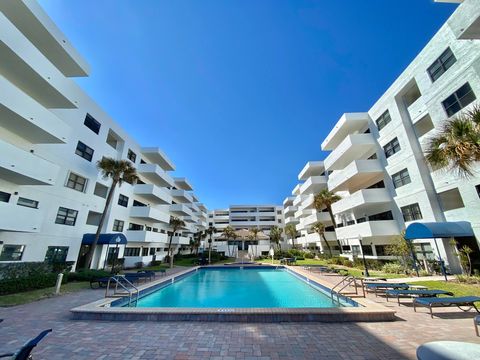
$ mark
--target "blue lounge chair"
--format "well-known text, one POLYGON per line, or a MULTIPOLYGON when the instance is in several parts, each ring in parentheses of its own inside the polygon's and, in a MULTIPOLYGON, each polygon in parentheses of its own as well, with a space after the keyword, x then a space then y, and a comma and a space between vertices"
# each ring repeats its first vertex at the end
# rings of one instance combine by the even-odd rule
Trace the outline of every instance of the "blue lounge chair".
POLYGON ((367 283, 365 284, 367 292, 369 290, 374 291, 376 297, 377 295, 378 290, 382 290, 384 293, 386 290, 393 289, 405 289, 403 290, 409 289, 409 285, 405 283, 392 283, 379 282, 375 282, 371 283, 367 283))
POLYGON ((480 315, 478 315, 474 317, 474 325, 477 337, 478 336, 480 336, 479 332, 478 327, 480 324, 480 315))
POLYGON ((36 347, 38 344, 48 333, 52 332, 52 329, 48 329, 43 331, 38 335, 38 336, 33 339, 30 340, 24 345, 18 351, 14 353, 2 354, 1 353, 0 358, 5 357, 11 357, 12 360, 24 360, 31 359, 30 355, 34 347, 36 347))
POLYGON ((431 317, 433 318, 432 307, 445 307, 456 306, 463 311, 469 311, 472 307, 478 312, 480 312, 478 308, 475 306, 475 302, 480 302, 480 297, 474 296, 466 296, 462 297, 447 297, 443 298, 431 297, 417 298, 413 300, 414 311, 416 311, 416 306, 423 306, 429 308, 431 317), (468 309, 464 309, 461 307, 468 307, 468 309))
POLYGON ((442 290, 415 289, 408 289, 404 290, 398 289, 394 289, 392 290, 388 290, 385 292, 387 301, 389 300, 389 297, 396 297, 399 305, 400 305, 400 297, 404 296, 411 297, 415 296, 418 297, 436 297, 439 295, 444 295, 453 296, 454 294, 450 292, 442 290))

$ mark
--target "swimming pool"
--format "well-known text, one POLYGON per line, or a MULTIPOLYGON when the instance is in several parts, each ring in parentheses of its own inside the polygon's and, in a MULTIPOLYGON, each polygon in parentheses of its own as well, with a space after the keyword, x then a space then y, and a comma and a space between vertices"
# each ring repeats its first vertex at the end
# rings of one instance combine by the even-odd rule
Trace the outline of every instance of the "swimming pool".
POLYGON ((329 308, 355 305, 346 301, 336 302, 332 301, 329 293, 319 285, 305 281, 283 268, 240 268, 201 268, 178 280, 149 294, 142 296, 138 302, 137 307, 152 308, 156 307, 167 308, 171 307, 176 308, 329 308))

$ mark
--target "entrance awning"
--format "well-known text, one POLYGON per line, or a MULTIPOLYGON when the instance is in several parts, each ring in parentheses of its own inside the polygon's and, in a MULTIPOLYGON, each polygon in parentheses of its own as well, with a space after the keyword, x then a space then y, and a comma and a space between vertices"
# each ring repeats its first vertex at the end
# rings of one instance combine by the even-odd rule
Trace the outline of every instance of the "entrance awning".
MULTIPOLYGON (((127 243, 127 239, 124 234, 120 233, 113 233, 111 234, 100 234, 100 236, 97 244, 99 245, 112 244, 116 245, 118 242, 119 246, 121 244, 125 244, 127 243)), ((94 242, 95 234, 84 234, 82 240, 82 245, 90 245, 94 242)))
POLYGON ((417 223, 413 223, 408 226, 406 230, 405 237, 406 240, 434 238, 468 237, 474 236, 473 230, 470 223, 466 221, 460 221, 456 222, 439 222, 417 223))

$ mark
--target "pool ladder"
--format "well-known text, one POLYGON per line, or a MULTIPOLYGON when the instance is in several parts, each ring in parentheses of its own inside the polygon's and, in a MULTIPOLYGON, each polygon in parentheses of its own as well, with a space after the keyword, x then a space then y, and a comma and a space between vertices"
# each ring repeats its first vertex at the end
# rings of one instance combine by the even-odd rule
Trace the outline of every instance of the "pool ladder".
POLYGON ((348 287, 353 286, 355 289, 355 295, 359 295, 358 290, 359 286, 362 290, 362 297, 366 298, 363 280, 364 279, 359 279, 353 276, 349 275, 342 277, 342 280, 333 287, 330 294, 331 295, 332 303, 334 300, 334 296, 336 296, 336 300, 339 304, 340 300, 340 296, 342 296, 341 292, 348 287))
POLYGON ((128 293, 128 306, 131 307, 133 301, 136 307, 139 297, 139 289, 123 275, 116 275, 109 278, 106 289, 105 293, 105 297, 119 297, 117 296, 123 297, 126 295, 125 292, 128 293), (115 283, 115 287, 113 289, 113 294, 109 295, 112 283, 115 283), (119 287, 126 292, 119 291, 119 287), (132 299, 135 295, 135 300, 132 299))

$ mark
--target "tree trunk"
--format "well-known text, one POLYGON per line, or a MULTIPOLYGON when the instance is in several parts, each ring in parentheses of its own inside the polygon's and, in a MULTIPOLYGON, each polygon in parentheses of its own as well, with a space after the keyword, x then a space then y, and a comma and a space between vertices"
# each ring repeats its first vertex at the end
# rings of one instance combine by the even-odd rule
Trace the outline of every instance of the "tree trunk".
POLYGON ((169 260, 170 268, 173 268, 173 251, 171 251, 173 238, 175 231, 176 230, 173 230, 170 237, 168 249, 167 253, 169 257, 169 260))
POLYGON ((95 236, 89 251, 86 256, 85 267, 87 270, 90 268, 93 257, 94 252, 97 245, 106 216, 109 207, 113 196, 114 191, 119 180, 113 180, 107 196, 105 204, 95 236))
POLYGON ((210 266, 211 263, 211 255, 212 241, 210 237, 209 245, 209 249, 208 262, 210 266))
POLYGON ((332 252, 331 248, 326 238, 324 233, 320 234, 319 234, 324 240, 328 249, 330 256, 330 257, 334 256, 332 254, 332 252))
MULTIPOLYGON (((336 228, 336 224, 334 216, 332 211, 331 206, 327 206, 327 209, 331 219, 332 223, 334 227, 335 228, 336 228)), ((339 251, 341 255, 343 253, 341 244, 338 238, 337 239, 337 243, 339 247, 339 251)))

